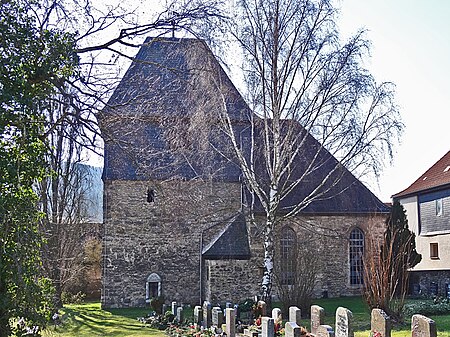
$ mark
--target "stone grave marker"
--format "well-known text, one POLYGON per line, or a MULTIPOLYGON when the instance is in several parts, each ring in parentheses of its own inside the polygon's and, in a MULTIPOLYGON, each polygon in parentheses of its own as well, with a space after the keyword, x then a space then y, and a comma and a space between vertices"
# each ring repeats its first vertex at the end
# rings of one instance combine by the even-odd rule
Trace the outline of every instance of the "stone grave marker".
POLYGON ((262 317, 261 322, 261 337, 274 337, 275 335, 274 319, 269 317, 262 317))
POLYGON ((317 328, 324 323, 324 316, 325 312, 323 308, 317 305, 312 305, 311 308, 311 334, 316 335, 317 332, 317 328))
POLYGON ((194 323, 198 325, 200 325, 202 321, 203 317, 203 311, 201 306, 195 306, 194 309, 194 323))
POLYGON ((378 333, 382 336, 379 337, 390 337, 391 335, 391 324, 390 317, 381 309, 373 309, 371 313, 371 330, 372 334, 378 333))
POLYGON ((257 305, 260 309, 261 307, 261 317, 266 316, 267 307, 266 302, 265 302, 261 300, 257 302, 257 305))
POLYGON ((338 307, 336 311, 336 322, 335 337, 354 337, 354 333, 352 327, 352 325, 353 315, 351 311, 347 309, 342 307, 338 307))
POLYGON ((289 320, 290 322, 294 322, 298 325, 301 326, 301 309, 295 306, 291 306, 290 308, 289 306, 289 320))
POLYGON ((212 327, 211 326, 212 315, 211 310, 211 303, 207 301, 204 301, 203 306, 203 322, 202 326, 206 328, 212 327))
POLYGON ((226 323, 226 333, 227 337, 235 337, 236 333, 236 322, 235 309, 231 308, 226 308, 226 313, 225 317, 226 323))
POLYGON ((317 327, 316 337, 335 337, 335 334, 332 327, 328 325, 319 325, 318 329, 317 327))
POLYGON ((171 308, 172 314, 176 316, 177 314, 177 302, 175 301, 174 300, 171 304, 171 308))
POLYGON ((166 313, 168 305, 165 303, 162 305, 162 314, 164 315, 166 313))
POLYGON ((177 316, 176 314, 177 321, 181 323, 181 321, 182 323, 184 319, 183 314, 183 307, 178 307, 177 310, 177 316))
POLYGON ((276 321, 282 319, 282 312, 280 308, 275 308, 273 309, 272 310, 272 318, 276 321))
POLYGON ((437 337, 437 333, 435 321, 427 317, 422 315, 417 314, 412 316, 411 327, 412 337, 437 337))
POLYGON ((234 305, 235 315, 236 319, 238 319, 239 321, 240 317, 240 312, 239 305, 237 304, 234 305))
POLYGON ((285 337, 300 337, 301 335, 301 331, 299 326, 294 322, 286 322, 285 327, 285 337))
POLYGON ((221 308, 219 307, 213 307, 212 310, 212 325, 217 327, 221 328, 223 323, 223 312, 221 308))

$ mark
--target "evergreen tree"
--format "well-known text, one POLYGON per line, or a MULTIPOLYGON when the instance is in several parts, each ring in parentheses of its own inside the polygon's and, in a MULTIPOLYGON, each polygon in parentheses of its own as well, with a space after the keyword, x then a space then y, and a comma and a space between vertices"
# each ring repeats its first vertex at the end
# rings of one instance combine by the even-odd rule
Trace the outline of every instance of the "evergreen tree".
POLYGON ((38 226, 41 215, 37 207, 38 198, 33 188, 36 181, 42 179, 46 173, 45 155, 47 150, 43 135, 44 119, 41 107, 49 96, 53 94, 56 84, 62 78, 69 76, 77 65, 77 59, 73 51, 73 42, 71 36, 56 30, 41 30, 35 21, 30 17, 26 3, 13 0, 1 1, 0 34, 0 251, 0 337, 9 336, 14 333, 20 336, 24 329, 13 325, 14 319, 23 318, 24 325, 33 326, 42 326, 49 315, 49 282, 39 276, 40 268, 40 249, 42 242, 38 226))

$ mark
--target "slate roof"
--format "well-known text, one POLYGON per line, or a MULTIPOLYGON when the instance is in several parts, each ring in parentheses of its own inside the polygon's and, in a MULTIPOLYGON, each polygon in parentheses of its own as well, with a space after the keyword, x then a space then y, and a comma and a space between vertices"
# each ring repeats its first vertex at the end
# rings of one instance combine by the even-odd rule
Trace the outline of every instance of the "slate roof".
POLYGON ((208 245, 203 249, 202 254, 205 259, 210 260, 222 260, 226 259, 243 260, 250 259, 251 255, 249 246, 248 235, 245 217, 242 213, 238 213, 230 219, 223 231, 208 245))
MULTIPOLYGON (((105 153, 104 180, 138 180, 179 178, 186 179, 208 176, 217 181, 232 182, 240 182, 241 170, 234 160, 229 141, 214 123, 204 127, 209 134, 207 141, 214 145, 207 147, 198 144, 189 151, 181 154, 171 151, 169 142, 164 134, 165 130, 171 130, 173 126, 158 119, 162 116, 182 120, 204 109, 204 104, 217 104, 222 97, 211 89, 212 83, 202 77, 201 67, 206 63, 212 63, 209 68, 216 71, 226 90, 224 97, 234 123, 235 133, 239 135, 241 144, 249 148, 250 130, 248 116, 251 112, 244 100, 227 76, 204 42, 193 39, 163 38, 156 39, 148 38, 111 98, 100 119, 102 134, 114 136, 105 140, 105 153), (136 149, 141 152, 137 155, 132 153, 136 149), (138 118, 126 119, 134 116, 138 118)), ((342 167, 341 171, 335 173, 341 177, 336 185, 330 180, 329 191, 304 209, 304 213, 337 214, 374 213, 386 213, 390 210, 378 198, 347 170, 342 167)), ((282 211, 287 211, 316 187, 318 181, 334 167, 339 164, 327 151, 322 149, 318 158, 317 171, 304 179, 301 185, 281 202, 282 211)), ((307 135, 307 142, 293 167, 298 177, 308 160, 321 146, 311 135, 307 135)), ((264 179, 264 162, 260 157, 256 164, 260 179, 264 179)), ((306 132, 298 123, 298 132, 306 132)), ((206 131, 192 128, 193 132, 206 131)))
POLYGON ((227 87, 227 105, 233 119, 242 119, 248 110, 247 104, 219 64, 203 40, 188 38, 172 38, 162 37, 158 38, 148 37, 140 49, 126 73, 108 102, 108 108, 103 113, 107 113, 115 107, 119 107, 121 115, 128 114, 134 115, 141 114, 146 117, 153 116, 167 116, 182 117, 195 111, 199 104, 207 104, 207 100, 221 98, 211 95, 211 83, 204 80, 203 72, 206 68, 210 68, 218 73, 218 79, 223 87, 227 87), (127 105, 124 110, 123 105, 127 105))
POLYGON ((217 129, 213 130, 211 126, 214 122, 212 116, 201 116, 211 110, 207 108, 223 98, 213 89, 213 84, 204 78, 205 67, 210 67, 217 73, 221 86, 226 92, 226 104, 235 121, 244 120, 249 112, 248 106, 203 41, 197 39, 157 38, 148 37, 144 43, 100 116, 100 125, 105 142, 105 152, 104 179, 137 180, 178 178, 189 179, 213 176, 217 181, 238 182, 240 174, 239 166, 229 160, 226 152, 221 154, 213 150, 213 146, 223 149, 232 148, 223 146, 224 136, 217 129), (186 129, 197 132, 200 140, 203 131, 210 132, 207 141, 213 145, 205 148, 205 141, 199 140, 190 153, 176 153, 171 150, 164 129, 176 134, 182 129, 183 119, 187 116, 211 121, 211 125, 202 127, 208 130, 203 130, 195 125, 186 125, 186 129), (172 122, 175 119, 181 121, 177 129, 172 122))
POLYGON ((402 191, 392 196, 395 199, 401 198, 418 194, 422 192, 428 192, 442 188, 446 187, 449 188, 450 186, 450 151, 449 151, 423 174, 413 183, 409 187, 402 191))

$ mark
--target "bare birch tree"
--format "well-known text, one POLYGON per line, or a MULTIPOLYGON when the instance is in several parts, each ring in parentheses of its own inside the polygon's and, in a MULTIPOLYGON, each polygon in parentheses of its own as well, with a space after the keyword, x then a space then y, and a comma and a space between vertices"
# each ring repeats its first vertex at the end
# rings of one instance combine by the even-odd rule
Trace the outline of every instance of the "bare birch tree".
MULTIPOLYGON (((392 156, 393 148, 403 128, 394 99, 394 85, 390 83, 377 84, 374 78, 363 66, 364 57, 368 55, 369 43, 364 36, 364 32, 359 32, 343 44, 339 38, 335 22, 337 12, 330 0, 271 0, 267 1, 251 0, 242 0, 234 15, 235 19, 230 26, 230 32, 234 42, 243 50, 244 91, 251 112, 247 115, 252 127, 248 139, 244 139, 236 127, 225 99, 221 111, 222 125, 232 144, 248 189, 256 200, 252 207, 259 207, 265 215, 264 250, 264 273, 261 286, 262 299, 270 301, 272 290, 274 267, 274 232, 281 223, 299 214, 312 203, 329 199, 349 188, 348 170, 358 178, 370 172, 377 176, 382 168, 384 160, 392 156)), ((219 89, 221 79, 215 80, 219 89)))

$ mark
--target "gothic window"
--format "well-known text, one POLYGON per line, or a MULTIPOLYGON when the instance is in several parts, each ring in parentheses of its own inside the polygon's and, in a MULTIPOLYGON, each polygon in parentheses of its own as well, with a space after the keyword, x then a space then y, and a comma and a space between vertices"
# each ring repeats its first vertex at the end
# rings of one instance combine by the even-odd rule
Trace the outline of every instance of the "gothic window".
POLYGON ((146 286, 146 299, 148 303, 152 297, 153 298, 161 296, 161 279, 159 275, 155 273, 151 273, 148 277, 147 279, 146 286))
POLYGON ((350 270, 350 285, 359 285, 363 284, 363 267, 364 245, 364 233, 358 228, 354 228, 350 234, 349 252, 350 270))
POLYGON ((295 276, 296 258, 296 233, 292 228, 288 227, 284 227, 281 232, 280 247, 280 255, 281 259, 280 263, 281 271, 281 285, 294 285, 295 276))

